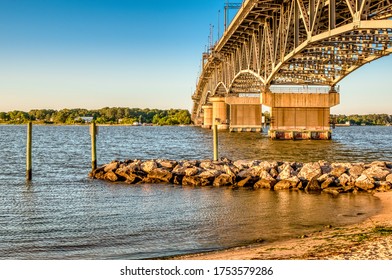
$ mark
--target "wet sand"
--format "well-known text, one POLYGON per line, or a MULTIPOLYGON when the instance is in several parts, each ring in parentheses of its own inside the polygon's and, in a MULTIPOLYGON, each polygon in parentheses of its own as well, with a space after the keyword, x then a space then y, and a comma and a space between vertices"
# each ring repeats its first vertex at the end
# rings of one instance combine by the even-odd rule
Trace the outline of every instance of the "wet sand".
POLYGON ((376 215, 359 224, 342 227, 336 227, 326 228, 322 231, 302 236, 294 239, 284 240, 266 244, 260 244, 207 253, 182 256, 177 257, 174 259, 187 260, 392 260, 392 192, 378 193, 374 195, 381 200, 382 210, 376 215))

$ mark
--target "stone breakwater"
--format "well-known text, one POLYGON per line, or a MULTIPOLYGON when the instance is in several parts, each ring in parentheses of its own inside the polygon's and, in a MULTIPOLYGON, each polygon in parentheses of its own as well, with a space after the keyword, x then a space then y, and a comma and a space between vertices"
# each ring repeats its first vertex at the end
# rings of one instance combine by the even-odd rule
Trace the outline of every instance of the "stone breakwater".
POLYGON ((383 192, 392 190, 392 162, 377 161, 370 163, 330 163, 323 161, 309 163, 250 160, 242 160, 232 161, 228 159, 222 159, 218 161, 206 160, 190 160, 186 161, 162 160, 137 160, 116 161, 106 164, 90 172, 89 177, 115 182, 124 182, 130 184, 157 184, 167 183, 186 186, 211 186, 220 187, 224 186, 241 187, 256 189, 285 190, 323 191, 333 194, 353 192, 383 192))

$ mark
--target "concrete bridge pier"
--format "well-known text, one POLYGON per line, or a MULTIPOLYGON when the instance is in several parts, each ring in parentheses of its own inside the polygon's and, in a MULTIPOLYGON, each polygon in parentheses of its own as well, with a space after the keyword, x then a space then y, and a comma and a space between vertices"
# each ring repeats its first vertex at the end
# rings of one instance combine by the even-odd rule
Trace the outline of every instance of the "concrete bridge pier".
POLYGON ((331 139, 330 119, 330 108, 340 103, 339 93, 334 90, 325 93, 311 92, 307 91, 295 93, 274 93, 268 90, 264 90, 261 96, 261 100, 262 104, 271 107, 271 124, 269 132, 269 136, 273 139, 321 139, 326 140, 331 139))
POLYGON ((217 121, 218 125, 217 126, 218 130, 227 130, 229 127, 229 110, 228 106, 225 101, 225 97, 210 97, 208 101, 212 103, 212 117, 211 122, 217 121))
POLYGON ((262 117, 261 106, 260 101, 258 97, 226 97, 226 102, 230 107, 230 124, 229 128, 231 132, 262 132, 262 117))
POLYGON ((202 128, 206 128, 208 129, 212 128, 213 120, 213 107, 211 104, 207 104, 202 106, 203 112, 203 121, 202 128))

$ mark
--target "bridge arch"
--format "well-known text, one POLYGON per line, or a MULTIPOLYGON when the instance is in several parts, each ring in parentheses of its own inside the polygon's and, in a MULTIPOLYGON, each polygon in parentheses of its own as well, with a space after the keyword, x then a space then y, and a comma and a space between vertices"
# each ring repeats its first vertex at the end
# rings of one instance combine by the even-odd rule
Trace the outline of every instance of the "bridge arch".
POLYGON ((203 97, 202 103, 200 104, 205 105, 209 104, 208 103, 209 96, 210 98, 212 95, 212 93, 209 89, 203 97))
POLYGON ((264 85, 265 84, 263 78, 255 72, 251 70, 242 70, 235 76, 231 83, 229 87, 228 94, 231 95, 236 95, 240 93, 260 93, 261 89, 264 85))
POLYGON ((228 90, 226 86, 223 82, 219 82, 216 86, 213 92, 213 96, 226 96, 228 94, 228 90))
POLYGON ((287 55, 275 67, 266 80, 266 84, 296 83, 335 86, 343 79, 353 72, 366 64, 383 57, 390 55, 392 52, 392 42, 390 39, 392 27, 392 20, 372 21, 361 21, 360 26, 354 22, 336 28, 332 31, 327 31, 310 37, 287 55), (296 73, 296 78, 293 78, 289 73, 296 73), (357 40, 347 40, 347 38, 354 38, 357 40), (315 65, 323 66, 321 68, 315 65))

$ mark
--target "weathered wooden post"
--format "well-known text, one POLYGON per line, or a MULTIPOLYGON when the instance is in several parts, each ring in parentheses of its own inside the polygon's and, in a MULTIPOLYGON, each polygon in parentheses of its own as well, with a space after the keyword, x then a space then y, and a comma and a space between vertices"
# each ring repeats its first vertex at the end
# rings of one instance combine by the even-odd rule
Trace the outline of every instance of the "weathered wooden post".
POLYGON ((32 181, 32 122, 30 121, 27 125, 27 135, 26 154, 26 179, 30 181, 31 179, 32 181))
POLYGON ((96 150, 96 141, 97 129, 95 121, 94 123, 93 121, 90 128, 91 142, 91 146, 92 164, 92 171, 94 171, 97 167, 96 150))
POLYGON ((214 155, 213 160, 216 161, 218 160, 218 124, 219 120, 217 119, 216 118, 213 124, 213 149, 214 155))

